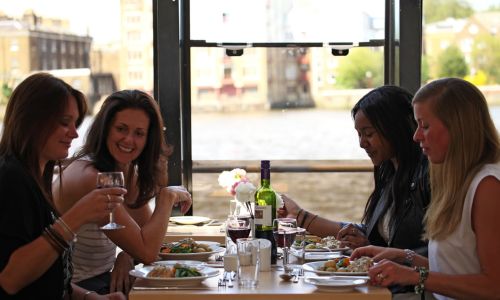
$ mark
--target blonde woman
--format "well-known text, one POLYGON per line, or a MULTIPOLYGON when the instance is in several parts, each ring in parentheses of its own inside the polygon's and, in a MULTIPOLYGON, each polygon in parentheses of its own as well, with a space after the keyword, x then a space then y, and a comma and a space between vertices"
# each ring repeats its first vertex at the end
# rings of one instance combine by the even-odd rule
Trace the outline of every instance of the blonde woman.
POLYGON ((424 220, 426 235, 429 239, 429 259, 393 248, 366 247, 357 249, 351 256, 355 258, 365 255, 373 256, 379 263, 368 272, 373 282, 385 286, 396 284, 415 285, 415 291, 420 294, 425 290, 433 292, 437 299, 463 298, 472 299, 500 299, 500 258, 498 254, 500 250, 500 240, 498 232, 500 221, 498 214, 500 210, 500 145, 498 133, 490 116, 485 98, 475 86, 463 80, 454 78, 444 78, 430 83, 420 89, 415 96, 413 102, 418 127, 414 136, 431 163, 431 203, 424 220), (396 264, 412 259, 412 268, 396 264))

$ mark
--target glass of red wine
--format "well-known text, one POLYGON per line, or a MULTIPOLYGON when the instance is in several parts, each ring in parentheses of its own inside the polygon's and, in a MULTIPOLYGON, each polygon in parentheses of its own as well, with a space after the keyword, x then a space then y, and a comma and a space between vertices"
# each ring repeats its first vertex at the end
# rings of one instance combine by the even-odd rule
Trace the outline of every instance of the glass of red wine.
POLYGON ((249 219, 242 219, 235 216, 230 216, 227 220, 226 226, 227 232, 232 241, 232 242, 236 244, 236 240, 239 238, 248 238, 250 233, 250 224, 249 219))
POLYGON ((281 248, 283 252, 283 264, 285 271, 289 264, 289 251, 292 244, 294 242, 297 228, 297 224, 296 219, 292 218, 278 218, 273 221, 273 235, 276 242, 277 246, 281 248))
MULTIPOLYGON (((124 182, 124 177, 123 172, 99 172, 97 175, 97 188, 121 187, 124 187, 125 183, 124 182)), ((103 230, 114 230, 126 227, 115 222, 114 217, 113 211, 111 211, 109 217, 109 223, 99 228, 103 230)))

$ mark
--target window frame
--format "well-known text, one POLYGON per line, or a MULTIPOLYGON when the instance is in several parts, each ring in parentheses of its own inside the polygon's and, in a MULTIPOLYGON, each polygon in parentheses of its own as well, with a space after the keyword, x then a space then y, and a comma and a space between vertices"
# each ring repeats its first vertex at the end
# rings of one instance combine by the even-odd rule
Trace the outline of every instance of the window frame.
MULTIPOLYGON (((223 166, 199 167, 193 166, 191 138, 191 116, 190 71, 191 65, 190 48, 195 47, 217 47, 221 45, 201 41, 190 40, 190 0, 175 0, 171 1, 153 0, 154 81, 154 95, 159 103, 162 116, 165 121, 167 141, 175 146, 173 153, 169 160, 168 176, 170 185, 183 185, 192 193, 192 172, 203 173, 212 173, 219 172, 223 169, 230 169, 233 162, 226 162, 223 166)), ((360 43, 359 47, 367 47, 380 46, 384 47, 384 84, 398 85, 407 89, 413 93, 420 87, 422 42, 422 0, 385 0, 385 40, 375 40, 365 43, 360 43)), ((343 166, 331 166, 311 167, 306 161, 305 164, 280 168, 273 168, 273 172, 354 172, 371 170, 371 166, 354 166, 350 168, 343 166)), ((254 43, 253 47, 322 47, 323 43, 254 43)), ((249 171, 255 171, 256 166, 248 165, 249 171)), ((187 214, 193 214, 191 209, 187 214)))

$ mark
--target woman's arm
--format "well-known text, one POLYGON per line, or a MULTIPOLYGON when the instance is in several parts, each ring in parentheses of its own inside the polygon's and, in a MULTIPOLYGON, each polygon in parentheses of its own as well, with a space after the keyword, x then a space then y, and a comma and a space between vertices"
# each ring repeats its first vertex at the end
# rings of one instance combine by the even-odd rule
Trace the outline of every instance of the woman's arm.
MULTIPOLYGON (((485 177, 478 186, 474 198, 472 210, 472 219, 473 229, 476 235, 477 251, 482 272, 478 274, 452 275, 434 272, 430 272, 425 283, 425 290, 455 298, 476 299, 500 299, 500 258, 498 254, 500 247, 500 240, 498 236, 498 228, 500 228, 500 219, 498 215, 500 208, 500 202, 498 198, 500 194, 500 181, 492 177, 485 177)), ((372 280, 383 286, 388 286, 393 284, 412 285, 418 284, 419 278, 412 269, 384 260, 370 269, 369 274, 372 280), (384 278, 380 281, 380 277, 384 278)), ((371 251, 370 246, 354 250, 353 256, 358 257, 371 251)), ((422 260, 422 256, 416 256, 418 262, 422 260)))
POLYGON ((305 228, 311 233, 318 236, 322 237, 329 236, 337 236, 338 232, 342 227, 341 223, 335 221, 331 221, 320 216, 305 210, 298 205, 295 201, 283 193, 282 196, 284 206, 278 210, 280 217, 288 217, 297 219, 297 226, 305 228))
POLYGON ((151 263, 156 260, 168 226, 169 218, 171 214, 173 206, 181 202, 191 203, 191 198, 188 192, 180 193, 167 188, 162 188, 155 201, 155 208, 150 218, 143 226, 139 226, 123 207, 118 207, 115 211, 115 217, 117 222, 125 226, 123 230, 105 232, 108 236, 114 242, 122 249, 135 258, 146 264, 151 263))
MULTIPOLYGON (((10 255, 8 263, 0 273, 0 285, 7 293, 14 294, 40 277, 50 268, 60 254, 50 242, 48 238, 41 236, 31 242, 17 249, 10 255)), ((61 217, 67 225, 72 231, 76 231, 82 224, 98 220, 109 214, 107 198, 104 194, 108 193, 112 194, 120 191, 125 192, 125 190, 120 188, 114 188, 110 189, 103 189, 99 191, 94 191, 82 199, 80 203, 66 212, 61 217)), ((60 224, 55 223, 52 227, 58 233, 69 243, 72 239, 60 224)), ((111 203, 111 207, 118 205, 118 201, 115 197, 111 203)))
MULTIPOLYGON (((150 263, 156 260, 162 242, 167 229, 168 222, 172 211, 173 206, 180 202, 191 203, 191 198, 189 193, 181 191, 173 191, 168 188, 162 188, 155 200, 155 211, 151 214, 147 205, 133 212, 134 216, 133 218, 129 212, 130 210, 123 205, 118 207, 114 210, 115 220, 118 223, 126 227, 122 229, 113 231, 106 231, 105 234, 118 246, 123 250, 136 259, 144 263, 150 263)), ((74 161, 63 173, 63 192, 61 197, 55 184, 53 189, 56 196, 58 208, 64 209, 78 202, 79 197, 90 189, 94 188, 96 179, 97 170, 85 162, 74 161)), ((134 187, 127 187, 128 193, 125 197, 125 201, 130 201, 137 193, 134 187)), ((104 217, 98 224, 103 225, 109 220, 104 217)))
POLYGON ((481 273, 472 275, 457 275, 431 274, 427 280, 426 285, 430 290, 457 298, 480 299, 500 299, 500 257, 498 254, 500 251, 500 239, 498 233, 500 226, 500 218, 497 216, 500 211, 500 203, 499 199, 500 191, 500 180, 490 176, 483 179, 479 184, 476 191, 472 208, 472 219, 473 229, 476 235, 477 251, 481 268, 481 273))

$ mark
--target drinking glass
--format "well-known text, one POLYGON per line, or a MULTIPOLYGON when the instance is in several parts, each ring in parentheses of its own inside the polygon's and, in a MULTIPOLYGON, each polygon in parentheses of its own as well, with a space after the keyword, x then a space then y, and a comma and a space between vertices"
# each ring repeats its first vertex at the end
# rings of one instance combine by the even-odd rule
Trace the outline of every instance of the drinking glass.
POLYGON ((301 273, 303 276, 303 272, 299 272, 302 270, 302 266, 305 262, 305 258, 306 254, 305 252, 306 240, 306 229, 298 227, 297 226, 295 237, 291 247, 291 250, 293 254, 296 258, 296 264, 292 266, 293 270, 300 275, 301 273))
MULTIPOLYGON (((124 177, 123 172, 99 172, 97 175, 97 188, 124 187, 124 177)), ((109 217, 109 223, 99 228, 103 230, 114 230, 124 228, 125 226, 115 223, 114 218, 114 214, 111 210, 109 217)))
POLYGON ((260 267, 260 243, 259 239, 251 238, 238 238, 237 241, 238 272, 238 277, 239 287, 254 288, 258 285, 258 279, 260 267))
POLYGON ((287 269, 289 262, 289 251, 290 247, 294 241, 296 233, 297 225, 296 219, 292 218, 278 218, 273 221, 273 235, 278 247, 281 247, 283 251, 283 265, 285 270, 287 269))

